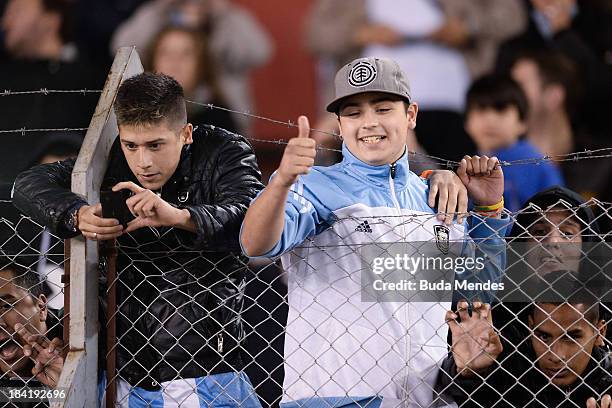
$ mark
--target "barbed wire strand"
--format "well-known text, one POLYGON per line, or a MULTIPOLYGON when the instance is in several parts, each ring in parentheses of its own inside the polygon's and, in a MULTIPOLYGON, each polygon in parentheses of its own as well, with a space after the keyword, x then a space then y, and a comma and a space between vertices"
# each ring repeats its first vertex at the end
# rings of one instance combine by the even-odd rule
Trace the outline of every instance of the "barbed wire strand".
MULTIPOLYGON (((595 159, 612 158, 612 147, 596 149, 588 149, 561 155, 548 155, 538 158, 522 159, 510 161, 499 161, 502 167, 518 165, 539 164, 547 162, 561 162, 576 161, 588 159, 595 159)), ((291 128, 298 128, 298 124, 290 120, 284 121, 260 115, 219 106, 209 103, 203 103, 187 99, 186 102, 213 110, 219 110, 248 117, 291 128)), ((45 95, 56 94, 80 94, 85 95, 103 92, 102 90, 80 89, 65 90, 41 88, 37 90, 15 91, 6 89, 0 92, 0 96, 30 95, 35 94, 45 95)), ((454 168, 459 166, 461 162, 414 151, 407 151, 412 156, 427 159, 422 161, 413 161, 417 163, 432 163, 448 168, 454 168)), ((89 128, 35 128, 31 129, 23 127, 18 129, 0 130, 0 134, 17 133, 22 134, 40 132, 85 132, 89 128)), ((287 141, 281 139, 277 140, 263 139, 245 136, 249 140, 256 142, 280 145, 287 145, 287 141)), ((314 128, 311 128, 311 132, 315 132, 341 139, 341 135, 336 133, 314 128)), ((316 150, 341 153, 340 149, 318 146, 316 150)))
POLYGON ((14 91, 6 89, 0 92, 0 96, 6 96, 27 95, 40 94, 44 95, 57 94, 80 94, 84 95, 91 94, 97 94, 102 93, 102 90, 78 89, 80 90, 61 90, 53 89, 41 88, 37 90, 19 91, 14 91))

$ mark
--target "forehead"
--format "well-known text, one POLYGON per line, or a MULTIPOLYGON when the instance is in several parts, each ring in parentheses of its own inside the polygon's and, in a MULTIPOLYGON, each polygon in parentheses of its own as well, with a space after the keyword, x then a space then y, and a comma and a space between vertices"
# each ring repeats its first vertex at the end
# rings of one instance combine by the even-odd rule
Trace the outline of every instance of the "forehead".
POLYGON ((23 288, 14 284, 14 272, 8 269, 0 270, 0 296, 11 295, 15 297, 22 297, 26 295, 27 291, 23 288))
POLYGON ((512 74, 517 78, 522 79, 526 79, 530 78, 535 79, 539 79, 539 69, 537 64, 532 60, 528 58, 521 58, 515 62, 512 68, 512 74))
POLYGON ((186 32, 178 30, 170 30, 163 34, 159 41, 160 44, 168 45, 171 41, 173 46, 177 43, 189 45, 194 45, 194 39, 192 35, 186 32))
POLYGON ((585 317, 585 313, 590 306, 583 304, 571 304, 565 303, 560 305, 556 304, 538 303, 535 307, 533 315, 534 325, 542 324, 540 326, 555 330, 564 330, 592 327, 585 317))
POLYGON ((156 141, 165 140, 173 138, 176 138, 176 134, 177 130, 170 129, 166 121, 165 120, 158 124, 143 126, 123 125, 119 126, 120 139, 124 142, 129 142, 139 144, 144 144, 156 141))
POLYGON ((558 225, 564 224, 567 225, 575 225, 579 227, 581 224, 575 214, 569 210, 560 208, 554 208, 547 211, 538 219, 536 223, 542 223, 558 225))
POLYGON ((347 106, 363 105, 379 103, 380 102, 385 102, 402 103, 402 99, 395 95, 383 92, 366 92, 346 97, 339 108, 342 109, 347 106))

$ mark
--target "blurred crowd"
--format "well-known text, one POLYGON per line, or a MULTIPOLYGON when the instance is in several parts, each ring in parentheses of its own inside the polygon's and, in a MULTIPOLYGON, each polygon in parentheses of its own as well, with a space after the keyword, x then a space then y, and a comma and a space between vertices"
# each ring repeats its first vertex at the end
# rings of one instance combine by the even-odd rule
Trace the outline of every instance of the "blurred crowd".
MULTIPOLYGON (((508 161, 561 155, 610 146, 605 110, 612 94, 612 3, 605 0, 314 0, 295 5, 304 8, 302 52, 316 58, 318 117, 316 128, 338 132, 335 116, 324 112, 335 70, 354 57, 370 55, 394 58, 407 73, 414 98, 419 105, 419 125, 407 141, 410 149, 453 161, 474 153, 494 155, 508 161)), ((272 63, 276 39, 254 11, 233 0, 1 0, 2 24, 0 59, 0 90, 18 91, 44 89, 102 89, 116 50, 123 46, 136 46, 146 70, 167 73, 180 81, 189 100, 245 112, 257 112, 251 78, 253 71, 272 63)), ((553 185, 565 185, 587 196, 612 201, 609 178, 612 174, 612 159, 534 163, 506 168, 506 205, 511 211, 520 208, 531 195, 553 185)), ((71 129, 89 126, 98 93, 12 95, 0 98, 0 129, 71 129)), ((16 174, 49 155, 56 159, 76 153, 85 131, 11 132, 3 135, 4 164, 0 173, 0 181, 10 183, 16 174)), ((254 135, 252 121, 247 116, 189 103, 189 117, 194 124, 207 123, 246 135, 272 139, 274 135, 254 135)), ((322 134, 314 134, 320 144, 337 148, 338 139, 322 134)), ((338 157, 328 153, 317 158, 322 164, 334 162, 338 157)), ((431 168, 435 164, 415 162, 415 169, 431 168)), ((277 163, 259 163, 264 168, 275 168, 277 163)))

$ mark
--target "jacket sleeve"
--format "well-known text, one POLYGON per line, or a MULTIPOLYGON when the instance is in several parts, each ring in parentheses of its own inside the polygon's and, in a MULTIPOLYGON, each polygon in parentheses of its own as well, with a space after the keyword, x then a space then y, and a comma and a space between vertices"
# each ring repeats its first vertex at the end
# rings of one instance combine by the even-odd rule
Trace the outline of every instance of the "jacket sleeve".
POLYGON ((188 210, 196 227, 196 233, 175 229, 179 241, 187 248, 198 250, 210 249, 217 250, 234 250, 239 249, 239 233, 241 224, 251 201, 263 187, 255 155, 250 145, 243 139, 233 139, 225 144, 218 155, 216 167, 211 180, 200 180, 203 189, 211 190, 214 204, 199 204, 179 206, 188 210))
POLYGON ((70 159, 61 162, 39 165, 25 171, 18 176, 15 182, 13 192, 13 204, 23 213, 29 216, 37 222, 49 228, 50 232, 57 235, 61 238, 70 238, 78 234, 67 230, 64 226, 64 221, 68 210, 76 206, 88 204, 85 199, 70 191, 71 187, 71 175, 76 159, 70 159))
MULTIPOLYGON (((469 233, 471 240, 467 240, 463 252, 463 256, 475 259, 482 259, 483 267, 457 274, 456 279, 460 281, 464 281, 468 284, 489 282, 501 284, 504 275, 506 264, 506 249, 504 235, 509 223, 509 218, 491 218, 472 215, 468 220, 469 233)), ((485 291, 464 289, 458 289, 453 294, 453 302, 455 303, 463 298, 469 299, 479 298, 482 302, 491 303, 495 300, 496 290, 485 291)))

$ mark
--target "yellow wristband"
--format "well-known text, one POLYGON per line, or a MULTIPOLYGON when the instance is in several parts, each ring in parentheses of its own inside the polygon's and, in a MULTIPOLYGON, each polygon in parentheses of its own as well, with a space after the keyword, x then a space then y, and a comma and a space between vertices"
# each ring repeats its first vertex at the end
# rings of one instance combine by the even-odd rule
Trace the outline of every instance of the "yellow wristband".
POLYGON ((473 209, 476 212, 496 212, 504 208, 504 201, 503 196, 500 201, 497 203, 492 205, 486 206, 479 206, 475 205, 473 209))

